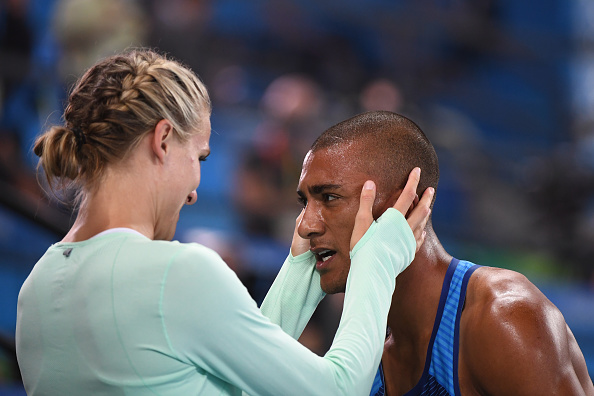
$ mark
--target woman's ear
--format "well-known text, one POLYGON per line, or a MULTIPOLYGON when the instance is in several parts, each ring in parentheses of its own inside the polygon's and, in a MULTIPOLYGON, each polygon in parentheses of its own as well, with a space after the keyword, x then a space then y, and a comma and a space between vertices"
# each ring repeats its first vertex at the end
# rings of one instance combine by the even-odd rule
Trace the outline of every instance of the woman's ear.
POLYGON ((169 120, 164 119, 159 121, 155 127, 152 138, 151 145, 154 153, 160 162, 164 162, 165 158, 168 153, 170 149, 170 144, 173 137, 173 126, 169 120))

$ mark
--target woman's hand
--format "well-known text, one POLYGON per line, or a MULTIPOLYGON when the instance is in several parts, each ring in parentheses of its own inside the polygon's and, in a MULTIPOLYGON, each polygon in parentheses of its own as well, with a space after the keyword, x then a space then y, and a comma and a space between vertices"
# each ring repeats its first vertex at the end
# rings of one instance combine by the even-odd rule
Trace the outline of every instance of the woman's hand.
POLYGON ((297 218, 292 241, 291 246, 291 256, 295 257, 306 252, 310 250, 310 243, 308 239, 301 238, 298 233, 298 227, 300 223, 305 212, 305 209, 302 209, 301 213, 297 218))
MULTIPOLYGON (((407 183, 393 208, 398 210, 405 216, 410 227, 413 232, 416 242, 416 251, 418 251, 424 240, 426 233, 424 229, 429 217, 431 211, 430 207, 434 193, 434 189, 430 187, 425 190, 421 199, 419 201, 416 191, 420 178, 420 168, 417 167, 411 171, 407 183)), ((372 209, 375 198, 376 190, 375 183, 369 179, 364 185, 361 193, 360 206, 359 210, 356 216, 355 224, 351 239, 350 248, 353 249, 356 244, 363 236, 374 220, 372 213, 372 209)))

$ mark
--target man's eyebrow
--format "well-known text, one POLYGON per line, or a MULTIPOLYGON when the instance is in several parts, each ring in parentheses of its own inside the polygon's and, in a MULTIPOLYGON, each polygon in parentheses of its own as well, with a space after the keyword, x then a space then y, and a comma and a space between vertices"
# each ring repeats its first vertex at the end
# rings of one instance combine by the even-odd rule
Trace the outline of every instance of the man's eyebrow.
POLYGON ((314 185, 309 187, 310 192, 313 194, 319 194, 324 192, 328 190, 333 190, 340 189, 342 186, 338 184, 322 184, 318 185, 314 185))
MULTIPOLYGON (((310 186, 308 189, 311 194, 320 194, 328 190, 334 190, 339 189, 343 186, 342 185, 336 184, 322 184, 318 185, 310 186)), ((297 193, 299 197, 305 197, 305 194, 299 187, 296 192, 297 193)))

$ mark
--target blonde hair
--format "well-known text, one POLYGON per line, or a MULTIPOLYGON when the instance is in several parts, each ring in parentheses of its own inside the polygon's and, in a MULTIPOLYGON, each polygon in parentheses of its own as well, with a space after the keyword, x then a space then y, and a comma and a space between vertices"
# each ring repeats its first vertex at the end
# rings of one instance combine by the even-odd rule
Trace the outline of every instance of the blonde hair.
POLYGON ((107 58, 92 66, 78 81, 70 93, 63 117, 65 125, 52 127, 36 139, 33 152, 40 158, 38 167, 42 167, 52 192, 57 182, 61 182, 61 187, 69 186, 81 191, 83 187, 92 187, 103 175, 107 164, 116 163, 123 159, 160 120, 166 119, 171 122, 179 139, 185 142, 198 127, 204 115, 210 116, 211 103, 205 86, 191 70, 179 63, 151 50, 139 49, 107 58))

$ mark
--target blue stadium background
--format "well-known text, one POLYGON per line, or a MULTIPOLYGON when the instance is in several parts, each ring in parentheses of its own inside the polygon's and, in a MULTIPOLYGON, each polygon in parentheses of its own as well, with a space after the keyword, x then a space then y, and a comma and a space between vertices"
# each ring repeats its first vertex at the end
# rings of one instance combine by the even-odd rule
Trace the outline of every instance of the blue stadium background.
MULTIPOLYGON (((175 239, 202 242, 220 252, 259 302, 285 257, 298 208, 295 191, 303 156, 317 135, 336 122, 366 110, 386 109, 408 115, 422 127, 438 150, 442 174, 432 221, 446 248, 457 257, 481 264, 515 269, 529 277, 559 307, 576 336, 594 377, 594 115, 594 5, 587 0, 374 0, 370 1, 336 0, 219 0, 14 0, 0 3, 0 329, 3 348, 0 353, 0 395, 23 395, 11 349, 14 336, 17 297, 20 286, 48 245, 58 240, 73 217, 59 199, 47 198, 37 181, 31 146, 36 135, 50 124, 59 122, 64 98, 77 75, 99 58, 132 46, 149 46, 172 55, 193 68, 203 78, 213 98, 211 156, 203 168, 198 204, 183 210, 175 239)), ((321 354, 332 338, 340 307, 340 297, 325 301, 302 341, 321 354)))

